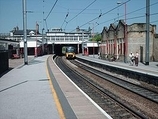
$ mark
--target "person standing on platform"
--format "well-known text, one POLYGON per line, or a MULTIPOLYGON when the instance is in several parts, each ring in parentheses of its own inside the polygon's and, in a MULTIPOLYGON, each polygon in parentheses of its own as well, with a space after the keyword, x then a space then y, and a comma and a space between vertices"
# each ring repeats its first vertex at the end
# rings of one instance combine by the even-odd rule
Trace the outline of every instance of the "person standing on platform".
POLYGON ((131 52, 129 55, 130 61, 130 65, 133 66, 134 62, 134 54, 131 52))
POLYGON ((138 60, 139 55, 137 51, 135 57, 135 65, 138 66, 138 64, 139 58, 138 60))

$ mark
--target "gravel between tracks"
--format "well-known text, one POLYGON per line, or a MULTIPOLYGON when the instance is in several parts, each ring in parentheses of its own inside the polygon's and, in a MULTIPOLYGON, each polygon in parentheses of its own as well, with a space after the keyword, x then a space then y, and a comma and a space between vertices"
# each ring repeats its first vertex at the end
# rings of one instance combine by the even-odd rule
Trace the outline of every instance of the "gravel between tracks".
MULTIPOLYGON (((89 77, 95 82, 100 85, 104 88, 108 90, 123 99, 124 101, 129 103, 133 105, 133 107, 139 109, 144 113, 150 117, 148 118, 155 119, 158 117, 158 111, 157 111, 158 109, 157 104, 151 102, 145 99, 140 97, 138 99, 138 96, 132 93, 130 93, 127 91, 126 91, 119 87, 114 85, 111 83, 101 79, 102 78, 95 77, 97 76, 90 74, 92 73, 88 73, 84 74, 86 73, 82 70, 84 69, 77 68, 78 71, 82 74, 87 75, 85 76, 89 77)), ((146 86, 147 87, 154 88, 156 91, 157 87, 154 87, 150 85, 144 83, 142 84, 142 82, 134 80, 135 79, 130 79, 126 77, 116 74, 110 73, 113 75, 114 75, 121 78, 122 79, 127 80, 136 84, 141 85, 145 86, 143 85, 145 84, 146 86)), ((102 70, 103 72, 109 73, 111 72, 108 72, 104 70, 102 70)), ((100 70, 102 69, 97 68, 96 69, 100 70)))

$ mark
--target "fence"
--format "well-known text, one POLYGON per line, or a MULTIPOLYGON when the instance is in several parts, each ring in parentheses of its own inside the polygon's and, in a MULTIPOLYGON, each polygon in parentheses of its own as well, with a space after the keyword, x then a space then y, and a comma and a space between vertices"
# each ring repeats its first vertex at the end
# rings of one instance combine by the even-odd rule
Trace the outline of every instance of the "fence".
POLYGON ((3 52, 1 49, 0 54, 0 74, 1 74, 7 70, 9 69, 9 64, 8 51, 3 50, 3 52))

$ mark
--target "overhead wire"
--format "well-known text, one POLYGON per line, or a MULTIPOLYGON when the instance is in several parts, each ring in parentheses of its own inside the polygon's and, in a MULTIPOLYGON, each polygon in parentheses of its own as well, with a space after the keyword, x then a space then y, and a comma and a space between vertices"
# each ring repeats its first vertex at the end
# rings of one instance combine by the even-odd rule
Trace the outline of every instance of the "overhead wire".
MULTIPOLYGON (((129 18, 127 18, 127 20, 140 18, 142 17, 146 17, 146 15, 140 15, 142 16, 137 16, 129 18)), ((158 13, 152 13, 154 14, 150 14, 150 16, 157 15, 158 13)))
MULTIPOLYGON (((130 1, 131 0, 129 0, 127 1, 122 4, 121 4, 118 6, 108 11, 100 16, 100 17, 106 14, 121 6, 126 3, 130 1)), ((125 19, 128 20, 135 19, 145 17, 145 15, 140 15, 142 16, 137 16, 125 19)), ((113 18, 111 19, 110 19, 104 22, 99 23, 98 22, 96 26, 93 27, 95 27, 102 24, 113 20, 113 19, 117 19, 118 18, 113 18)), ((127 15, 128 15, 141 10, 146 8, 147 7, 142 7, 144 8, 141 8, 126 14, 127 15)), ((88 22, 87 22, 84 24, 79 27, 81 27, 97 19, 98 18, 100 18, 98 17, 97 17, 93 19, 88 22)), ((158 2, 156 2, 150 5, 151 6, 158 4, 158 2)), ((158 13, 153 13, 155 14, 150 14, 150 16, 153 15, 157 15, 158 13)), ((121 15, 123 16, 119 16, 122 17, 126 15, 121 15)), ((156 21, 155 20, 155 22, 156 22, 156 21)))
MULTIPOLYGON (((129 20, 141 18, 146 16, 145 13, 144 15, 132 17, 130 18, 125 19, 128 20, 129 20)), ((139 9, 133 11, 126 14, 127 15, 131 14, 144 9, 147 8, 145 7, 147 6, 143 7, 139 9)), ((116 17, 111 19, 110 19, 106 21, 102 22, 98 24, 97 25, 97 26, 104 23, 112 21, 114 19, 118 19, 116 17)), ((158 2, 156 2, 150 5, 151 6, 158 4, 158 2)), ((150 14, 150 16, 155 15, 157 15, 158 13, 152 13, 154 14, 150 14)), ((126 15, 122 15, 119 17, 124 17, 126 15)))
POLYGON ((62 24, 61 27, 61 29, 66 21, 67 24, 67 21, 66 20, 69 14, 69 11, 66 15, 62 24))
MULTIPOLYGON (((133 11, 126 14, 127 15, 131 14, 144 9, 147 8, 145 7, 147 6, 143 7, 139 9, 133 11)), ((152 6, 158 4, 158 2, 154 3, 149 6, 152 6)), ((119 16, 122 17, 126 15, 121 15, 123 16, 119 16)))
POLYGON ((47 31, 48 29, 47 23, 46 19, 44 19, 46 27, 47 31))
POLYGON ((158 22, 158 20, 156 20, 151 22, 149 23, 153 23, 158 22))
MULTIPOLYGON (((95 20, 96 20, 108 13, 112 11, 125 4, 126 3, 127 3, 131 0, 127 0, 127 1, 117 6, 106 12, 102 14, 101 14, 93 19, 80 26, 81 27, 82 27, 94 21, 95 20)), ((75 30, 70 31, 73 32, 75 30)))
POLYGON ((59 0, 56 0, 52 7, 50 11, 45 19, 43 19, 45 22, 46 28, 48 31, 47 21, 46 21, 49 16, 54 8, 56 4, 58 1, 59 0))
MULTIPOLYGON (((85 25, 90 23, 93 22, 93 21, 98 19, 106 14, 107 14, 112 11, 116 9, 121 6, 130 1, 131 0, 127 0, 127 1, 121 4, 116 7, 115 7, 108 11, 102 14, 103 13, 98 14, 100 15, 91 20, 87 22, 80 26, 81 27, 85 26, 85 25)), ((66 21, 66 19, 69 13, 67 13, 64 20, 62 26, 61 24, 62 28, 65 22, 66 23, 65 27, 66 29, 67 24, 74 19, 84 11, 97 0, 94 0, 93 2, 89 4, 89 5, 76 15, 68 21, 66 21)), ((47 27, 47 23, 46 20, 49 16, 56 4, 58 0, 56 0, 56 1, 53 6, 46 18, 45 20, 44 18, 45 21, 47 27)), ((144 8, 141 8, 126 14, 127 15, 128 15, 141 10, 146 8, 147 7, 142 7, 144 8)), ((143 16, 139 16, 128 18, 127 20, 139 18, 144 17, 146 16, 141 15, 143 16)), ((95 26, 97 26, 110 21, 114 19, 112 19, 99 23, 97 21, 97 25, 95 26)), ((152 4, 149 6, 154 6, 152 5, 158 4, 158 2, 152 4)), ((152 15, 156 15, 158 13, 155 13, 152 15)), ((121 15, 123 16, 119 16, 122 17, 126 15, 121 15)), ((115 19, 117 19, 116 17, 115 19)))
POLYGON ((56 0, 50 11, 45 19, 47 20, 47 19, 54 8, 55 6, 58 1, 59 0, 56 0))
POLYGON ((66 22, 64 29, 66 29, 68 22, 66 22))
POLYGON ((86 7, 76 15, 67 22, 70 22, 71 21, 79 15, 89 7, 95 2, 97 1, 95 0, 92 2, 86 7))
POLYGON ((86 7, 81 11, 68 21, 67 22, 65 27, 66 29, 67 24, 74 19, 83 12, 89 7, 97 1, 95 0, 92 2, 86 7))

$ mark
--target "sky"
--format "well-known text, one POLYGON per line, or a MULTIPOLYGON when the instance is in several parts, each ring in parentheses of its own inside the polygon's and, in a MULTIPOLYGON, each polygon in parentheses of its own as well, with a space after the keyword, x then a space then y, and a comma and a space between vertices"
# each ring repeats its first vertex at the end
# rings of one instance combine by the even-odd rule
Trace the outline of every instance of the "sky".
MULTIPOLYGON (((53 28, 61 28, 66 32, 74 32, 77 27, 81 29, 88 29, 89 27, 94 30, 92 31, 95 32, 102 32, 104 26, 109 27, 111 23, 113 23, 117 24, 117 21, 121 19, 124 20, 126 16, 126 23, 129 25, 135 23, 145 23, 146 21, 146 0, 26 0, 27 22, 27 29, 35 29, 36 27, 36 23, 40 24, 39 25, 40 32, 42 33, 42 29, 44 28, 44 32, 46 32, 48 28, 50 30, 53 28)), ((23 28, 23 0, 0 0, 0 33, 9 33, 14 27, 18 26, 21 31, 23 28)), ((157 12, 158 4, 158 0, 150 0, 150 24, 155 25, 158 27, 158 10, 157 12)))

